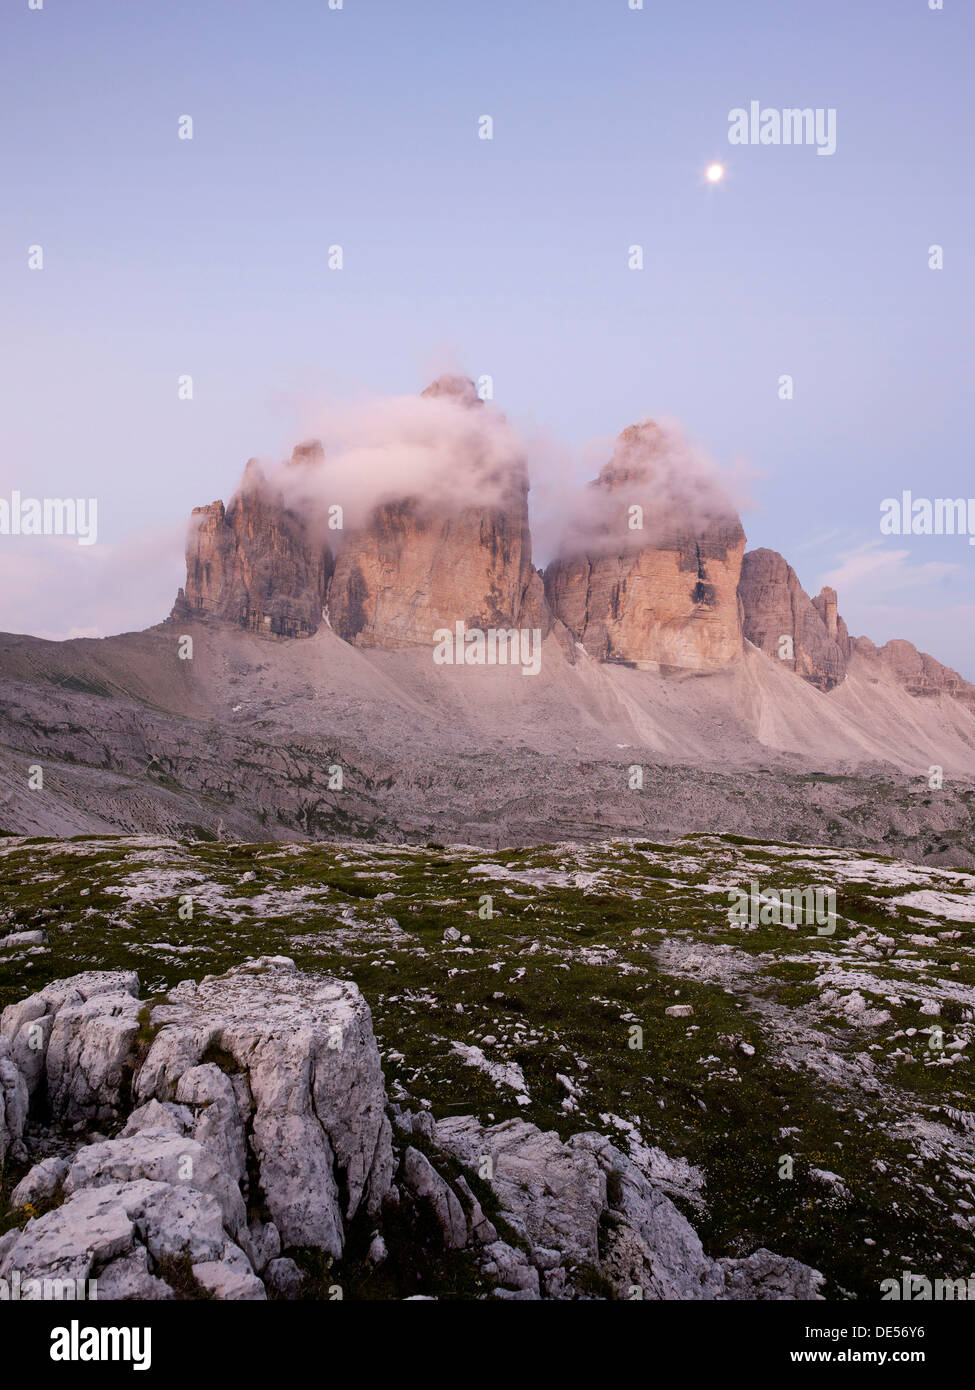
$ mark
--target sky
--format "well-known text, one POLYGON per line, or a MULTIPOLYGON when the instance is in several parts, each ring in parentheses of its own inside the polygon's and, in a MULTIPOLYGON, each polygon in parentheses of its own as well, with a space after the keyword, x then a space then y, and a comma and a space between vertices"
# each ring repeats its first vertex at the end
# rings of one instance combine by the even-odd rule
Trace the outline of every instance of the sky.
POLYGON ((964 536, 882 535, 879 522, 885 497, 975 497, 971 466, 973 189, 971 64, 975 11, 963 1, 821 0, 815 5, 717 0, 498 0, 342 0, 141 0, 7 0, 0 12, 0 304, 0 495, 97 498, 98 541, 0 535, 0 629, 57 637, 140 628, 165 617, 182 577, 182 540, 191 507, 230 495, 248 457, 282 458, 326 403, 415 393, 446 368, 492 379, 495 403, 530 442, 551 486, 590 475, 624 426, 652 416, 675 420, 718 467, 748 478, 747 541, 783 552, 810 593, 831 582, 851 631, 882 641, 901 635, 975 679, 975 549, 964 536), (749 105, 835 109, 836 147, 729 143, 729 112, 749 105), (929 268, 930 246, 943 246, 943 269, 929 268), (30 269, 28 248, 41 246, 44 268, 30 269), (703 173, 715 161, 726 175, 711 186, 703 173), (183 375, 192 376, 193 400, 178 399, 183 375), (630 269, 631 246, 642 247, 643 270, 630 269), (342 246, 342 269, 329 268, 331 246, 342 246), (792 399, 780 399, 782 376, 792 376, 792 399), (178 138, 188 114, 194 138, 178 138), (494 138, 478 138, 487 114, 494 138))

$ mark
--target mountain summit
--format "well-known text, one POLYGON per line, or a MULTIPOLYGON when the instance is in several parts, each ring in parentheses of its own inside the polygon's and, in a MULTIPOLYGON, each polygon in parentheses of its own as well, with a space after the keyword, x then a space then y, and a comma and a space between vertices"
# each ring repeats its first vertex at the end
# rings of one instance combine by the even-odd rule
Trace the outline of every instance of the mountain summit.
POLYGON ((716 830, 765 839, 841 844, 956 867, 974 867, 971 808, 975 803, 975 686, 904 640, 877 646, 847 632, 834 589, 810 598, 785 558, 766 548, 747 552, 741 520, 717 478, 672 428, 648 420, 622 432, 601 471, 569 508, 562 541, 543 575, 533 563, 524 447, 499 413, 464 378, 444 377, 421 394, 378 407, 348 442, 304 441, 276 468, 249 462, 234 497, 194 510, 187 540, 186 581, 167 620, 144 632, 57 643, 0 635, 0 831, 58 835, 113 831, 261 840, 352 836, 493 846, 642 835, 658 839, 716 830), (516 663, 528 635, 536 679, 525 681, 516 663), (446 665, 434 659, 445 630, 457 642, 446 665), (486 641, 499 661, 476 663, 486 641), (27 770, 38 768, 44 785, 30 786, 27 770))

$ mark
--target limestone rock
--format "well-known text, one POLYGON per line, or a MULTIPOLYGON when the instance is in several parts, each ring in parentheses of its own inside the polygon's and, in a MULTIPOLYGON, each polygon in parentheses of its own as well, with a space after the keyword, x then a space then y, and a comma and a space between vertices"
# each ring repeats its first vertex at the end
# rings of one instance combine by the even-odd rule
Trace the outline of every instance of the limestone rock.
POLYGON ((7 1040, 11 1057, 23 1075, 31 1096, 45 1078, 48 1105, 53 1119, 60 1124, 97 1123, 115 1118, 123 1101, 126 1082, 125 1067, 132 1057, 139 1028, 138 979, 134 972, 86 972, 52 983, 37 993, 4 1009, 0 1024, 0 1036, 7 1040))
POLYGON ((467 1223, 460 1201, 445 1180, 438 1174, 424 1155, 411 1146, 407 1148, 403 1163, 403 1183, 413 1195, 430 1204, 444 1235, 445 1243, 449 1248, 460 1249, 466 1245, 468 1236, 467 1223))
POLYGON ((35 1164, 11 1192, 11 1206, 18 1207, 33 1205, 52 1197, 63 1184, 69 1168, 68 1161, 53 1155, 35 1164))
POLYGON ((487 1156, 492 1160, 491 1186, 498 1198, 506 1221, 517 1233, 533 1244, 556 1250, 568 1258, 594 1263, 598 1260, 598 1222, 607 1200, 604 1175, 591 1155, 568 1149, 554 1132, 541 1132, 536 1126, 514 1119, 486 1129, 470 1116, 444 1118, 436 1124, 437 1145, 477 1172, 487 1156))
POLYGON ((165 1130, 141 1130, 137 1135, 86 1145, 75 1155, 64 1182, 65 1193, 69 1195, 77 1190, 132 1182, 144 1178, 178 1187, 185 1185, 213 1196, 220 1206, 223 1224, 227 1231, 237 1235, 247 1220, 242 1196, 236 1179, 224 1169, 213 1153, 194 1140, 165 1130))
POLYGON ((0 1171, 2 1171, 8 1157, 19 1159, 24 1156, 22 1137, 28 1111, 29 1095, 27 1081, 11 1055, 11 1042, 0 1034, 0 1171))
POLYGON ((149 1255, 145 1246, 137 1245, 131 1252, 111 1261, 101 1269, 97 1277, 97 1291, 99 1300, 125 1300, 152 1301, 173 1299, 174 1295, 172 1288, 164 1281, 151 1273, 149 1255))
POLYGON ((823 1276, 817 1271, 792 1258, 779 1256, 763 1248, 755 1252, 746 1259, 722 1259, 717 1262, 725 1278, 724 1298, 729 1300, 768 1301, 810 1301, 823 1299, 819 1291, 824 1281, 823 1276))
POLYGON ((696 1232, 662 1189, 599 1133, 576 1134, 568 1143, 516 1119, 486 1129, 470 1115, 439 1120, 435 1133, 436 1147, 477 1172, 490 1157, 490 1182, 505 1221, 521 1237, 525 1251, 498 1240, 483 1247, 482 1271, 498 1284, 497 1297, 580 1298, 579 1267, 598 1270, 627 1299, 635 1286, 648 1299, 715 1300, 759 1298, 815 1298, 823 1276, 796 1261, 762 1250, 745 1260, 714 1260, 705 1253, 696 1232))
POLYGON ((812 601, 803 589, 795 572, 777 552, 762 548, 745 553, 738 592, 742 601, 744 635, 749 641, 823 691, 831 690, 844 679, 852 648, 846 625, 837 613, 836 591, 827 587, 812 601))
POLYGON ((161 1026, 136 1081, 138 1098, 172 1100, 184 1074, 204 1061, 208 1049, 217 1049, 244 1080, 253 1105, 249 1144, 258 1165, 262 1190, 284 1246, 315 1246, 337 1256, 343 1251, 345 1226, 364 1201, 368 1209, 377 1211, 392 1175, 391 1131, 384 1113, 384 1085, 368 1007, 354 985, 300 974, 286 958, 264 958, 195 984, 183 981, 152 1014, 152 1022, 161 1026))
POLYGON ((537 1300, 540 1296, 539 1273, 522 1251, 499 1240, 484 1248, 481 1268, 484 1274, 497 1280, 499 1286, 494 1291, 495 1295, 503 1298, 515 1295, 526 1300, 537 1300))
POLYGON ((885 671, 914 696, 923 697, 945 694, 975 709, 975 685, 967 681, 951 668, 945 666, 927 653, 922 653, 910 642, 900 639, 892 639, 879 648, 866 637, 857 637, 852 640, 853 648, 861 657, 885 671))
POLYGON ((562 555, 544 572, 545 590, 552 612, 593 657, 661 671, 715 671, 737 662, 742 656, 741 625, 737 593, 745 537, 739 520, 717 496, 705 507, 680 494, 661 495, 660 485, 674 441, 652 421, 626 430, 619 438, 612 458, 589 488, 586 525, 567 538, 562 555), (643 528, 629 529, 634 507, 640 510, 643 528))
POLYGON ((328 594, 329 623, 350 644, 376 647, 433 646, 435 632, 461 621, 470 629, 541 627, 544 636, 551 624, 531 560, 531 538, 528 520, 528 480, 523 459, 495 459, 474 424, 484 408, 472 383, 461 378, 441 378, 422 394, 472 414, 472 428, 459 442, 455 468, 465 481, 446 496, 406 496, 381 502, 373 510, 366 524, 347 535, 339 552, 328 594), (483 500, 465 501, 468 493, 483 494, 483 500))
POLYGON ((119 1256, 131 1253, 136 1243, 135 1225, 115 1189, 104 1188, 82 1193, 42 1216, 31 1220, 9 1245, 5 1244, 0 1260, 0 1276, 5 1278, 18 1269, 22 1278, 89 1280, 104 1265, 119 1256))
MULTIPOLYGON (((215 617, 271 637, 305 637, 313 634, 320 624, 332 562, 330 552, 313 523, 287 505, 281 492, 268 482, 258 462, 249 461, 239 489, 226 509, 220 500, 194 510, 187 540, 185 589, 180 590, 173 617, 215 617)), ((322 446, 308 443, 296 449, 291 466, 317 465, 322 446)))
POLYGON ((279 1298, 286 1299, 294 1299, 299 1297, 305 1280, 305 1276, 295 1262, 286 1256, 271 1261, 264 1274, 265 1287, 279 1298))

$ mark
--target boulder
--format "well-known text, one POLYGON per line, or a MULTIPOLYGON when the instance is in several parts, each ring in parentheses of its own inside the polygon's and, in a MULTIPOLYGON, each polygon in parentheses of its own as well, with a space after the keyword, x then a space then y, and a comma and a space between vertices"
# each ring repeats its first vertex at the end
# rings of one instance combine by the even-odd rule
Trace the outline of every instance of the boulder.
MULTIPOLYGON (((287 958, 264 958, 195 984, 183 981, 152 1013, 152 1025, 160 1027, 135 1083, 138 1099, 167 1102, 200 1094, 201 1084, 216 1098, 218 1086, 211 1074, 184 1085, 187 1074, 216 1052, 231 1078, 237 1103, 247 1097, 244 1122, 266 1205, 285 1246, 313 1246, 341 1256, 347 1224, 362 1204, 376 1212, 392 1178, 391 1129, 384 1112, 385 1090, 369 1010, 358 990, 348 983, 301 974, 287 958)), ((214 1116, 221 1151, 239 1153, 229 1090, 220 1095, 230 1127, 214 1116)))
POLYGON ((133 1058, 139 1026, 138 976, 129 972, 85 972, 53 983, 25 999, 7 1007, 0 1018, 0 1037, 6 1040, 10 1056, 25 1079, 29 1094, 33 1097, 44 1079, 47 1105, 53 1122, 63 1125, 97 1124, 114 1120, 127 1099, 127 1066, 133 1058))

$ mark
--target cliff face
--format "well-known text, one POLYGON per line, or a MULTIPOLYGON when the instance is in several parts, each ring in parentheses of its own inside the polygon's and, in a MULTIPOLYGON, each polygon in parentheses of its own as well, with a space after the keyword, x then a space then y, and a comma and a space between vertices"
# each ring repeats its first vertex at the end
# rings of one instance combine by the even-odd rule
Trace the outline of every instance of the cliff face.
POLYGON ((585 548, 553 561, 545 573, 545 589, 552 611, 594 658, 656 669, 712 671, 728 666, 742 657, 742 641, 737 589, 745 538, 739 519, 731 514, 703 516, 695 521, 670 499, 659 505, 656 498, 657 458, 666 441, 655 425, 648 424, 623 432, 613 457, 590 488, 593 522, 585 548), (630 530, 633 507, 642 509, 644 529, 630 530))
MULTIPOLYGON (((220 500, 194 510, 186 551, 187 569, 186 585, 177 598, 174 614, 215 617, 270 636, 299 637, 313 635, 320 623, 332 561, 326 549, 312 538, 305 520, 286 506, 280 493, 270 486, 257 462, 248 463, 240 488, 226 509, 220 500)), ((293 467, 315 457, 321 447, 308 443, 295 451, 293 467)))
POLYGON ((845 676, 851 651, 851 642, 844 622, 837 614, 837 596, 835 590, 826 588, 813 600, 805 593, 794 571, 779 553, 766 549, 757 549, 744 555, 738 592, 742 603, 744 636, 752 643, 793 670, 824 692, 834 688, 845 676))
MULTIPOLYGON (((668 433, 650 421, 622 432, 611 458, 588 488, 558 556, 543 575, 533 567, 526 467, 500 417, 489 413, 469 380, 448 375, 423 392, 441 414, 429 427, 439 450, 438 467, 413 494, 389 497, 354 514, 366 520, 346 531, 330 529, 322 499, 334 493, 321 443, 303 442, 270 481, 253 459, 228 507, 219 501, 195 509, 186 548, 187 576, 172 617, 212 619, 275 638, 310 637, 326 620, 344 641, 360 647, 396 648, 433 645, 435 631, 463 622, 467 628, 553 629, 569 653, 574 640, 596 659, 660 671, 715 672, 743 659, 743 638, 826 694, 843 681, 853 652, 895 678, 913 697, 947 695, 975 709, 975 686, 907 641, 893 640, 879 649, 867 638, 851 639, 831 587, 810 598, 783 556, 767 548, 744 553, 745 535, 728 502, 668 433)), ((404 441, 405 457, 417 442, 416 432, 404 441)))
MULTIPOLYGON (((434 632, 458 621, 479 628, 550 626, 538 576, 531 564, 531 537, 528 518, 528 477, 522 460, 513 460, 491 469, 481 481, 493 504, 458 506, 428 498, 406 497, 377 506, 364 526, 350 533, 343 542, 328 595, 329 621, 336 632, 353 645, 387 647, 432 644, 434 632)), ((470 411, 484 410, 471 381, 447 376, 433 383, 422 395, 432 399, 444 398, 470 411)), ((481 460, 457 457, 457 470, 477 470, 481 460)))
POLYGON ((922 697, 946 694, 975 708, 975 686, 928 654, 920 652, 912 643, 902 639, 892 639, 879 649, 868 637, 852 638, 852 648, 862 657, 881 666, 914 696, 922 697))
POLYGON ((513 479, 507 504, 492 509, 465 508, 452 515, 436 514, 415 498, 378 506, 366 526, 348 536, 339 554, 328 596, 329 621, 338 634, 353 645, 389 647, 432 643, 435 630, 463 621, 468 627, 521 627, 536 576, 531 564, 531 543, 527 513, 527 480, 513 479))

